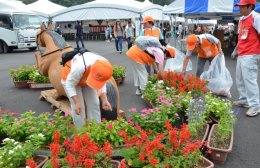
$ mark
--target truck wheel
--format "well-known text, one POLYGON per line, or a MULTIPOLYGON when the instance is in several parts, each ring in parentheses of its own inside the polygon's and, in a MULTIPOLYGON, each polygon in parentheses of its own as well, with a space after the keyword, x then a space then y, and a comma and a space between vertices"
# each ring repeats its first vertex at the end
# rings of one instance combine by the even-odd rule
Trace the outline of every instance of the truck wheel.
POLYGON ((4 41, 0 41, 0 53, 5 53, 12 52, 12 48, 7 46, 7 45, 4 41))
POLYGON ((31 51, 35 51, 37 47, 30 47, 29 50, 31 51))

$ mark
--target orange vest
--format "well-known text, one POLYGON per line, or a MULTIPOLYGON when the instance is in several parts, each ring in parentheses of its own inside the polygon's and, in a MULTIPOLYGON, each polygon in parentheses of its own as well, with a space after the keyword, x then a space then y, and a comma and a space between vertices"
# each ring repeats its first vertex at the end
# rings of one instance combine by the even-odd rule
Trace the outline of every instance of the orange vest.
POLYGON ((211 43, 208 39, 203 38, 200 47, 195 48, 195 50, 198 54, 198 57, 203 58, 210 58, 214 57, 219 54, 219 52, 216 44, 211 43))
POLYGON ((154 59, 142 50, 136 45, 134 45, 126 52, 128 53, 126 53, 129 58, 138 63, 142 64, 146 64, 150 65, 155 62, 155 59, 154 59))
MULTIPOLYGON (((68 60, 63 68, 62 67, 61 74, 61 79, 65 81, 66 81, 67 77, 70 72, 71 68, 71 60, 69 60, 69 62, 68 60)), ((80 80, 78 84, 78 86, 86 86, 86 81, 91 69, 90 66, 85 70, 86 71, 82 74, 84 75, 80 78, 80 80)))
POLYGON ((160 33, 159 28, 156 27, 152 29, 148 28, 147 27, 144 31, 144 36, 150 36, 157 37, 159 40, 160 36, 160 33))

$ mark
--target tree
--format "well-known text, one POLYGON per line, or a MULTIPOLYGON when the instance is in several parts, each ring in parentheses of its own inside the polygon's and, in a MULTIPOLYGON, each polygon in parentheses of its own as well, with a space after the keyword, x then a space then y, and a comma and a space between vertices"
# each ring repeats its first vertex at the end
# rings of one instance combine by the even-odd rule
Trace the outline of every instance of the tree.
MULTIPOLYGON (((50 1, 60 5, 68 7, 76 5, 78 5, 93 1, 94 0, 50 0, 50 1)), ((162 5, 162 6, 167 5, 174 1, 175 0, 149 0, 153 3, 157 4, 162 5)), ((22 0, 23 3, 28 4, 32 3, 38 0, 22 0)), ((139 0, 138 1, 142 2, 145 0, 139 0)), ((126 0, 122 0, 122 4, 123 2, 124 1, 126 0)))

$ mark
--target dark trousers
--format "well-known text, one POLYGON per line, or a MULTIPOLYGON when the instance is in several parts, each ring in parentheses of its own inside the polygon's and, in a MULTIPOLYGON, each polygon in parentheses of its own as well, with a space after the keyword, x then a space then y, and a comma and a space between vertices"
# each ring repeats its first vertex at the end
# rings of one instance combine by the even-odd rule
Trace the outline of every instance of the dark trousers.
POLYGON ((198 57, 197 62, 197 67, 196 76, 199 77, 201 77, 199 76, 203 73, 206 62, 207 61, 209 61, 209 65, 211 62, 214 58, 215 57, 209 58, 202 58, 198 57))
POLYGON ((83 35, 76 35, 76 43, 78 50, 79 48, 79 39, 81 41, 82 47, 83 48, 85 48, 83 41, 83 35))
POLYGON ((132 44, 131 37, 128 37, 127 40, 128 48, 129 50, 132 46, 132 44))

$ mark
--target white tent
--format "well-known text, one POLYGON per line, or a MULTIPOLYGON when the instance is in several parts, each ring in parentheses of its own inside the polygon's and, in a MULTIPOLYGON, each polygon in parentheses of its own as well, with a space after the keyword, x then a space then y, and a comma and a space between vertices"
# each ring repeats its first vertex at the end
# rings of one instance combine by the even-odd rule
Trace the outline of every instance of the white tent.
POLYGON ((148 15, 152 16, 153 17, 157 20, 161 20, 162 18, 162 6, 153 4, 147 0, 143 1, 145 2, 141 2, 133 0, 126 0, 128 1, 120 0, 96 0, 91 2, 80 5, 73 6, 58 12, 52 14, 51 16, 53 21, 60 22, 64 21, 87 20, 99 20, 120 19, 137 18, 144 17, 148 15))
POLYGON ((35 2, 27 5, 29 9, 37 13, 42 16, 48 17, 51 14, 57 12, 61 10, 66 9, 66 7, 56 4, 48 0, 39 0, 35 2))

